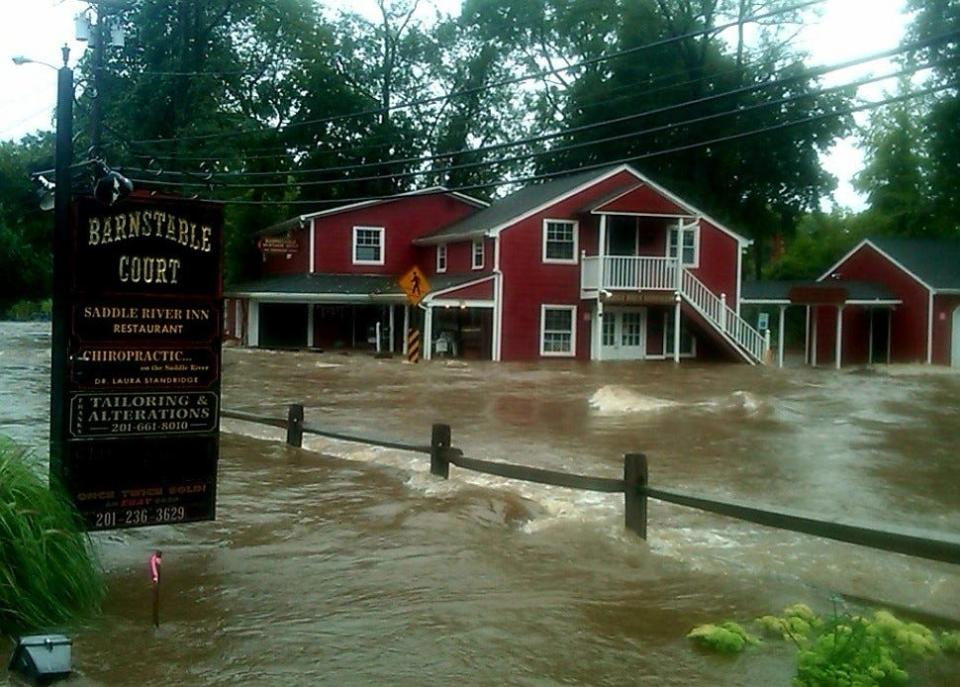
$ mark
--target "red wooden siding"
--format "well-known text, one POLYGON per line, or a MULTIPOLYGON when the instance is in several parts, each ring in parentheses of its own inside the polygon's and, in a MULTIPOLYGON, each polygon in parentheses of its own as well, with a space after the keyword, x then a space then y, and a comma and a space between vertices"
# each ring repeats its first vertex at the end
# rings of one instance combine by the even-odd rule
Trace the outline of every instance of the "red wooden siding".
POLYGON ((738 278, 737 273, 739 242, 729 234, 721 230, 706 220, 702 220, 700 224, 699 239, 699 267, 690 271, 717 295, 726 294, 729 307, 734 309, 739 296, 737 292, 738 278))
POLYGON ((934 296, 933 363, 950 365, 952 361, 952 331, 954 313, 960 305, 960 295, 953 295, 942 294, 934 296))
POLYGON ((691 215, 690 211, 681 207, 668 198, 646 185, 644 185, 606 203, 595 211, 613 213, 635 213, 673 215, 691 215))
POLYGON ((448 300, 492 300, 494 297, 494 280, 492 277, 481 283, 467 286, 437 295, 437 299, 448 300))
POLYGON ((309 268, 309 250, 310 246, 309 233, 306 229, 301 229, 290 232, 291 237, 298 241, 298 252, 289 254, 289 259, 286 254, 264 254, 260 273, 264 276, 294 274, 307 272, 309 268))
MULTIPOLYGON (((892 344, 891 357, 892 362, 926 362, 929 295, 928 290, 907 273, 892 263, 870 245, 864 245, 843 262, 835 271, 841 280, 867 281, 882 284, 901 301, 902 305, 895 307, 892 314, 891 331, 892 344)), ((844 355, 850 354, 850 361, 865 360, 864 348, 868 334, 869 320, 845 313, 843 334, 845 339, 849 338, 851 343, 845 344, 844 355)), ((821 307, 818 322, 818 364, 835 360, 835 344, 836 308, 821 307)))
MULTIPOLYGON (((599 199, 636 178, 628 172, 621 172, 557 203, 536 214, 509 227, 500 234, 501 246, 500 266, 504 276, 503 291, 503 318, 501 358, 505 360, 526 360, 540 357, 541 305, 577 305, 577 328, 576 357, 589 360, 590 351, 589 328, 590 304, 580 300, 580 274, 579 255, 577 264, 546 264, 542 262, 542 228, 544 219, 583 219, 577 213, 595 199, 599 199)), ((581 225, 581 239, 585 228, 581 225)))
MULTIPOLYGON (((476 211, 476 207, 452 196, 434 195, 411 196, 378 205, 313 219, 316 229, 315 272, 339 274, 400 274, 424 259, 424 252, 410 243, 416 238, 421 237, 476 211), (353 264, 353 230, 354 226, 385 227, 384 265, 353 264)), ((435 269, 435 251, 429 251, 429 264, 420 264, 421 269, 431 272, 435 269)))

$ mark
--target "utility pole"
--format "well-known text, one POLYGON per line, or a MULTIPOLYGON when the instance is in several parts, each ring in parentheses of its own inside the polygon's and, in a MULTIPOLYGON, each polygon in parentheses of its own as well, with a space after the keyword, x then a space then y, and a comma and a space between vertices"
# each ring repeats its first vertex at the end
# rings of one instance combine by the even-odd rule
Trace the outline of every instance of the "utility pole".
POLYGON ((67 295, 70 289, 68 265, 70 245, 70 220, 72 147, 73 131, 73 97, 74 93, 73 72, 68 66, 69 48, 65 45, 62 50, 63 65, 58 71, 58 83, 56 112, 55 183, 55 217, 52 246, 53 250, 53 292, 52 315, 50 449, 51 474, 63 478, 61 473, 63 453, 65 449, 65 427, 67 411, 65 400, 65 380, 67 375, 68 319, 68 302, 67 295))
POLYGON ((96 31, 94 41, 94 65, 93 72, 94 94, 91 111, 91 157, 96 158, 100 155, 102 126, 102 74, 104 66, 104 47, 105 43, 104 18, 104 12, 100 3, 96 3, 97 13, 96 31))

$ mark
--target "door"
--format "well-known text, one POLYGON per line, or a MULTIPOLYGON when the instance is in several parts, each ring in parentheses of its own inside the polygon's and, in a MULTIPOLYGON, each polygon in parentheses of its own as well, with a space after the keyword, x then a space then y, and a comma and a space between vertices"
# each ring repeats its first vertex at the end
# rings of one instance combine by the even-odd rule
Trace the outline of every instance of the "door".
POLYGON ((960 307, 957 307, 954 311, 952 321, 952 335, 951 339, 952 345, 951 366, 954 367, 960 368, 960 307))
POLYGON ((601 329, 602 360, 640 360, 645 358, 646 350, 646 309, 606 309, 603 314, 601 329))

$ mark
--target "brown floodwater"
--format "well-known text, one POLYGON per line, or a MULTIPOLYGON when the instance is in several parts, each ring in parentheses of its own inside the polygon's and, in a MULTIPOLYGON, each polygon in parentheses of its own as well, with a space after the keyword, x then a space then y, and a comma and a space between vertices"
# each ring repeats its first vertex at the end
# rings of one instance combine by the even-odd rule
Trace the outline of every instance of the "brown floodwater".
MULTIPOLYGON (((87 628, 73 628, 75 685, 119 685, 790 685, 792 650, 775 642, 731 660, 696 651, 683 636, 695 624, 729 618, 747 620, 802 601, 823 612, 860 598, 960 622, 960 568, 764 528, 652 501, 647 543, 622 531, 622 497, 512 482, 452 468, 449 482, 430 477, 426 456, 307 436, 304 451, 284 447, 278 430, 224 420, 217 522, 94 535, 110 588, 102 618, 87 628), (147 556, 155 546, 164 549, 162 626, 151 628, 147 556)), ((413 365, 368 357, 231 349, 224 355, 224 407, 281 416, 290 402, 304 403, 309 425, 420 444, 428 442, 432 422, 451 424, 454 441, 467 455, 619 478, 625 451, 648 454, 652 484, 810 512, 827 518, 956 532, 960 523, 960 376, 948 370, 896 367, 868 373, 719 365, 441 362, 413 365)), ((47 440, 48 327, 0 323, 0 432, 42 447, 47 440)), ((940 659, 914 672, 914 685, 956 685, 960 662, 940 659)))

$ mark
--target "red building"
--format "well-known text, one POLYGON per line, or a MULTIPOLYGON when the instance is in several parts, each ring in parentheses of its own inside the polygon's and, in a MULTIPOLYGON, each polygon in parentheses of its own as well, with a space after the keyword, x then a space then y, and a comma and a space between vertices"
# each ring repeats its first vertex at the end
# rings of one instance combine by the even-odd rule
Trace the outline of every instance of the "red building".
POLYGON ((508 360, 566 357, 585 360, 723 358, 755 363, 763 360, 768 346, 762 335, 740 318, 741 253, 750 242, 626 165, 557 178, 527 187, 488 206, 466 196, 437 189, 300 216, 264 231, 265 252, 263 279, 229 290, 227 329, 251 345, 275 345, 364 347, 369 339, 390 350, 401 350, 408 326, 422 327, 425 358, 437 354, 508 360), (415 264, 425 271, 432 289, 413 312, 396 284, 397 277, 415 264))
POLYGON ((806 361, 813 365, 830 364, 838 368, 844 364, 899 363, 922 363, 960 366, 960 241, 892 238, 865 239, 814 282, 773 282, 745 284, 744 304, 779 306, 781 322, 785 308, 791 305, 803 305, 807 311, 806 361))

